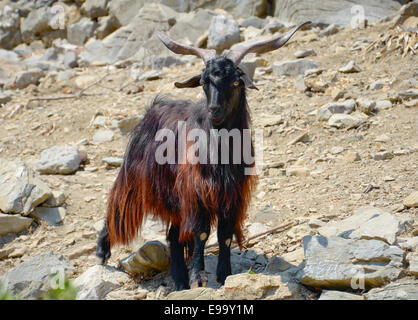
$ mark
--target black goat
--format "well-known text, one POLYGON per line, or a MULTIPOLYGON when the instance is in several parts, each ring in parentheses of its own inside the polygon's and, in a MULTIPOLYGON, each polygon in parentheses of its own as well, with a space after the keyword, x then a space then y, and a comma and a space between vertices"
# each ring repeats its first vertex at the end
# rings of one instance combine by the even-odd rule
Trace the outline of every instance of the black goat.
MULTIPOLYGON (((253 186, 255 182, 255 176, 246 173, 246 165, 243 161, 245 147, 249 147, 251 154, 254 146, 244 146, 242 140, 238 156, 242 160, 237 162, 232 148, 227 151, 227 163, 211 163, 211 159, 198 163, 190 163, 187 154, 192 143, 183 139, 179 123, 185 125, 186 134, 195 129, 203 131, 207 137, 213 137, 213 129, 235 130, 241 133, 250 127, 250 118, 246 97, 246 88, 255 88, 254 84, 237 65, 248 52, 262 53, 274 50, 284 45, 303 24, 268 41, 261 41, 238 51, 231 51, 225 56, 217 58, 215 50, 206 50, 180 44, 172 40, 162 33, 157 33, 167 48, 176 53, 197 55, 204 59, 205 67, 201 75, 196 76, 182 83, 174 83, 179 88, 202 87, 207 98, 197 103, 181 100, 173 101, 158 97, 154 101, 142 120, 138 123, 131 136, 120 172, 109 194, 106 226, 99 235, 97 255, 105 263, 110 256, 110 250, 113 245, 132 241, 147 214, 152 214, 162 220, 167 226, 171 258, 171 273, 177 290, 187 289, 191 286, 205 286, 207 281, 204 270, 204 247, 210 233, 210 228, 218 221, 217 233, 219 245, 219 254, 217 270, 217 280, 223 284, 227 276, 231 274, 230 250, 233 234, 241 247, 243 239, 243 225, 253 186), (170 130, 175 137, 174 146, 176 158, 167 164, 161 164, 155 159, 159 149, 165 142, 158 138, 161 129, 170 130), (189 276, 184 257, 185 247, 191 259, 189 276), (187 152, 182 154, 179 151, 183 143, 187 144, 187 152)), ((221 146, 208 146, 207 142, 198 141, 203 148, 199 148, 199 160, 206 160, 215 153, 225 158, 221 153, 221 146)), ((254 167, 253 162, 247 166, 254 167)))

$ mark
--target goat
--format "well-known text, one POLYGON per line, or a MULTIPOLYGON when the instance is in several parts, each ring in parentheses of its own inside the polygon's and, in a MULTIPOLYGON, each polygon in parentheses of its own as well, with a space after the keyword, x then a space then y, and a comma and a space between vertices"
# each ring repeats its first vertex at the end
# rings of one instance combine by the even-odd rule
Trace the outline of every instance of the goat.
MULTIPOLYGON (((201 57, 205 63, 205 68, 202 73, 182 83, 176 82, 175 86, 179 88, 203 87, 206 98, 197 103, 184 100, 171 100, 157 96, 143 117, 133 130, 125 154, 123 164, 108 196, 106 223, 99 236, 96 254, 105 264, 111 254, 111 247, 117 244, 127 244, 134 239, 145 217, 150 213, 159 218, 167 227, 167 239, 169 243, 171 260, 170 270, 177 291, 198 286, 206 286, 207 280, 204 268, 204 248, 212 227, 217 223, 217 234, 219 246, 219 254, 216 274, 218 283, 224 284, 226 277, 231 275, 230 248, 233 235, 241 248, 243 241, 243 225, 250 199, 256 180, 256 175, 246 174, 244 163, 191 163, 177 152, 175 162, 162 165, 156 162, 156 150, 164 143, 156 138, 160 129, 169 129, 176 135, 174 150, 179 151, 181 143, 179 122, 185 124, 188 132, 194 129, 199 129, 211 136, 211 130, 216 129, 237 130, 242 131, 250 128, 251 121, 246 98, 246 88, 256 89, 252 81, 237 65, 248 52, 263 53, 277 49, 284 45, 297 30, 309 22, 295 27, 283 35, 279 34, 271 39, 257 42, 237 50, 231 50, 225 56, 216 57, 216 51, 184 45, 174 41, 164 34, 156 32, 160 39, 168 49, 178 54, 191 54, 201 57), (185 260, 185 249, 191 259, 190 266, 190 277, 185 260)), ((219 153, 219 146, 209 151, 219 153)), ((233 157, 233 152, 229 150, 228 159, 233 157)), ((253 154, 252 141, 250 148, 253 154)), ((249 167, 255 167, 253 162, 249 167)))

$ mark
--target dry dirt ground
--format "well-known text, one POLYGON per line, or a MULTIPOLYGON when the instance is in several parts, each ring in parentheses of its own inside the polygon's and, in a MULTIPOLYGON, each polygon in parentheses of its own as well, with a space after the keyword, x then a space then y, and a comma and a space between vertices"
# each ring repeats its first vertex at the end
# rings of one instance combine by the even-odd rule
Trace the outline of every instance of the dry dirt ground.
MULTIPOLYGON (((351 130, 329 128, 309 113, 332 100, 329 90, 308 96, 298 88, 299 80, 291 77, 281 78, 271 73, 263 73, 258 70, 255 75, 255 83, 260 90, 247 92, 255 129, 264 129, 263 157, 266 164, 276 164, 277 168, 263 169, 248 215, 248 225, 258 221, 270 228, 289 222, 298 222, 298 226, 287 231, 260 238, 253 249, 270 257, 293 251, 301 247, 301 237, 310 232, 305 222, 314 217, 327 221, 343 219, 363 205, 372 205, 384 208, 400 217, 413 220, 416 233, 418 222, 417 209, 405 209, 402 204, 405 197, 418 188, 418 108, 405 108, 403 103, 395 103, 392 108, 369 116, 364 115, 367 125, 351 130), (389 160, 377 161, 372 158, 379 151, 393 151, 398 149, 409 150, 407 154, 396 156, 389 160), (307 177, 283 175, 283 170, 296 164, 305 167, 311 172, 307 177), (359 153, 360 161, 346 162, 343 157, 350 151, 359 153), (273 116, 282 116, 281 124, 265 127, 265 122, 273 116), (288 144, 306 130, 310 139, 294 144, 288 144), (336 156, 328 152, 335 146, 342 146, 345 150, 336 156), (390 138, 385 142, 374 141, 382 133, 390 138), (370 183, 373 187, 370 192, 364 192, 370 183)), ((66 205, 67 212, 63 225, 55 227, 34 223, 28 231, 16 236, 3 237, 0 246, 15 248, 15 258, 0 260, 0 276, 28 258, 51 250, 67 256, 79 248, 85 248, 85 253, 71 260, 75 267, 74 278, 97 263, 94 253, 97 232, 93 225, 104 218, 107 194, 118 172, 117 168, 109 169, 100 161, 105 156, 123 156, 128 139, 116 130, 113 141, 98 145, 91 144, 92 138, 97 129, 91 123, 96 114, 107 116, 107 125, 118 116, 142 115, 156 93, 169 94, 176 98, 197 99, 200 89, 177 89, 172 85, 200 72, 203 65, 197 58, 192 65, 172 67, 165 70, 161 79, 144 82, 144 91, 127 95, 127 89, 138 85, 132 85, 121 91, 117 90, 129 82, 129 69, 119 69, 100 66, 76 69, 78 75, 91 75, 97 79, 109 72, 107 78, 85 92, 101 94, 73 99, 26 103, 31 97, 56 96, 78 91, 71 80, 61 83, 48 79, 38 86, 20 91, 5 108, 0 108, 0 116, 20 103, 27 107, 10 119, 0 120, 0 156, 9 159, 21 158, 33 167, 44 149, 57 145, 74 144, 86 138, 89 143, 78 148, 87 152, 89 161, 73 175, 41 175, 42 179, 54 190, 63 190, 67 196, 66 205)), ((293 54, 300 49, 313 49, 317 55, 309 58, 317 62, 324 72, 305 79, 320 85, 345 89, 347 97, 378 100, 413 87, 407 80, 418 75, 417 55, 408 55, 402 59, 400 52, 393 52, 381 58, 376 59, 376 51, 352 50, 354 40, 363 37, 373 39, 387 30, 387 25, 380 24, 366 29, 353 31, 347 28, 332 36, 320 38, 313 31, 301 31, 286 47, 263 56, 269 68, 275 61, 294 60, 293 54), (363 70, 359 73, 343 74, 337 71, 352 59, 363 70), (368 90, 368 85, 377 80, 383 81, 386 85, 380 90, 368 90)), ((132 282, 121 289, 119 298, 139 298, 136 294, 138 284, 132 282)), ((113 265, 134 248, 120 248, 115 250, 109 263, 113 265)), ((413 231, 409 229, 403 236, 410 236, 413 231)), ((159 297, 150 293, 149 298, 159 297)))

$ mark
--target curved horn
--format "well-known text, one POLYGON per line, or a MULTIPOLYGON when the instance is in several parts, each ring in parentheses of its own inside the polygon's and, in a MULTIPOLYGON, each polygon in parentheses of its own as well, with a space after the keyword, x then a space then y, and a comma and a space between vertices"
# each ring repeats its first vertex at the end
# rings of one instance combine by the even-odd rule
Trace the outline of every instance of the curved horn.
POLYGON ((292 37, 294 33, 302 27, 312 22, 308 21, 301 24, 295 27, 283 34, 279 34, 271 39, 256 42, 245 47, 239 50, 233 50, 228 53, 226 57, 233 61, 237 66, 245 56, 245 55, 251 52, 259 53, 263 53, 275 50, 281 47, 292 37))
POLYGON ((157 35, 166 47, 171 51, 177 54, 190 55, 194 55, 200 57, 204 60, 205 64, 210 60, 216 57, 216 50, 210 49, 212 50, 197 48, 192 46, 181 44, 175 41, 170 38, 165 34, 159 31, 155 31, 157 35))

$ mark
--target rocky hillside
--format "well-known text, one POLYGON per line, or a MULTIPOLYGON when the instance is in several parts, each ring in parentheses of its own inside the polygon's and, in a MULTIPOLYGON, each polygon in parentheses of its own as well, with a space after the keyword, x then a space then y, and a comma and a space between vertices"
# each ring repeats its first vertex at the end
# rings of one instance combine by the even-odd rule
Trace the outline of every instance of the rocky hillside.
POLYGON ((260 0, 231 1, 203 0, 196 1, 88 0, 67 1, 41 0, 8 0, 0 2, 0 280, 10 292, 26 299, 40 299, 53 285, 50 274, 65 275, 78 290, 76 299, 418 299, 418 113, 418 1, 370 1, 360 7, 362 1, 323 1, 322 7, 312 7, 312 1, 260 0), (204 66, 196 57, 172 55, 156 38, 153 31, 160 30, 181 41, 221 52, 239 46, 241 42, 270 37, 287 30, 292 24, 311 19, 312 26, 298 32, 284 48, 261 56, 249 55, 240 65, 253 79, 260 91, 250 90, 248 96, 254 128, 263 131, 263 167, 245 224, 247 240, 244 251, 233 248, 232 261, 233 274, 221 288, 215 278, 217 257, 216 232, 210 236, 205 258, 209 287, 177 292, 167 271, 169 265, 164 228, 156 221, 148 220, 136 241, 129 247, 115 248, 107 267, 99 266, 94 254, 98 232, 104 223, 107 194, 119 170, 129 134, 157 93, 194 100, 201 98, 201 89, 177 90, 172 84, 197 74, 204 66))

